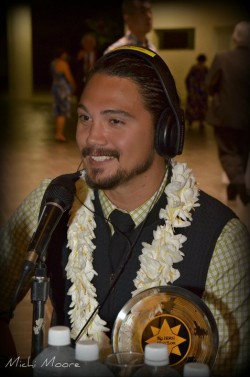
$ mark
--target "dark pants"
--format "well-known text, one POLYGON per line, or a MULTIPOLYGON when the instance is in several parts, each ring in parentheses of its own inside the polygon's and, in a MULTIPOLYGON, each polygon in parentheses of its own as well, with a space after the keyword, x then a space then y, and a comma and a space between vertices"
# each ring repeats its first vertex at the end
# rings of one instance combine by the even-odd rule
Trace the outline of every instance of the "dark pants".
POLYGON ((218 149, 218 156, 221 164, 228 177, 230 184, 245 184, 245 176, 248 157, 249 152, 250 148, 250 132, 246 130, 242 130, 227 128, 214 127, 214 134, 218 149))

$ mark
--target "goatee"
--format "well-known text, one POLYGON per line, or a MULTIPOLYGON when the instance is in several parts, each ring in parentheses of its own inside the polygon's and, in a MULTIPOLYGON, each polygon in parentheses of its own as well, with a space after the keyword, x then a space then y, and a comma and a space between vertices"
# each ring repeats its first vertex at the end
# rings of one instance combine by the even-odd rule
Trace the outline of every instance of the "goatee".
POLYGON ((92 168, 90 172, 87 167, 85 179, 88 186, 93 189, 97 189, 108 190, 113 189, 124 183, 128 182, 128 181, 136 176, 141 174, 147 171, 151 166, 153 162, 154 152, 152 151, 148 156, 145 161, 140 164, 137 164, 135 167, 128 171, 128 170, 120 168, 114 174, 104 178, 98 178, 102 173, 104 169, 92 168))

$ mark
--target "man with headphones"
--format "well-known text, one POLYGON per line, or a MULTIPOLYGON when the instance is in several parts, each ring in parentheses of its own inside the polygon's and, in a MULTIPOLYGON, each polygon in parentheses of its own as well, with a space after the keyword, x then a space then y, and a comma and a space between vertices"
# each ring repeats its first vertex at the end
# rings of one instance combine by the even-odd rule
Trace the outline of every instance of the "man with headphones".
MULTIPOLYGON (((48 274, 51 280, 51 298, 54 308, 54 323, 70 325, 73 339, 78 339, 79 333, 85 337, 97 339, 102 349, 108 348, 112 339, 112 327, 119 312, 129 299, 146 288, 172 284, 189 290, 197 295, 207 304, 214 316, 219 332, 219 348, 213 371, 214 376, 236 376, 245 370, 248 361, 249 305, 249 260, 250 238, 246 228, 228 207, 199 189, 192 171, 183 163, 176 162, 174 157, 182 153, 184 138, 184 119, 173 77, 164 61, 153 50, 132 46, 124 46, 102 56, 96 63, 90 72, 78 106, 78 117, 76 137, 84 168, 75 184, 76 194, 70 210, 65 212, 51 237, 47 250, 47 260, 48 274)), ((25 255, 28 238, 33 232, 19 232, 23 224, 33 224, 33 230, 37 224, 38 215, 43 208, 47 189, 51 181, 45 180, 24 202, 5 227, 1 243, 8 260, 13 254, 25 255)), ((11 287, 10 272, 4 283, 11 287)))

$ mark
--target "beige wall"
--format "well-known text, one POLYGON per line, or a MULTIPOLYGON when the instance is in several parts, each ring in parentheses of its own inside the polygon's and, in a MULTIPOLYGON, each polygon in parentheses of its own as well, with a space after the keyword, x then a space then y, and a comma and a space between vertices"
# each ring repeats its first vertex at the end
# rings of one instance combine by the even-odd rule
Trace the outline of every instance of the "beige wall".
POLYGON ((9 90, 9 94, 11 98, 20 99, 28 99, 31 97, 33 89, 32 60, 32 21, 31 10, 29 6, 19 6, 9 8, 7 22, 8 56, 9 90))
MULTIPOLYGON (((193 2, 183 0, 178 2, 173 1, 165 2, 153 2, 154 29, 192 28, 195 28, 195 46, 193 50, 159 50, 159 53, 168 65, 175 78, 178 91, 183 103, 185 102, 186 92, 184 80, 187 73, 190 67, 195 61, 198 54, 205 53, 208 59, 207 64, 211 64, 212 59, 216 51, 226 49, 232 47, 231 38, 231 33, 235 24, 244 19, 241 8, 237 4, 237 0, 233 4, 229 2, 226 6, 213 3, 211 5, 207 2, 193 2)), ((147 36, 158 46, 157 34, 152 32, 147 36)))

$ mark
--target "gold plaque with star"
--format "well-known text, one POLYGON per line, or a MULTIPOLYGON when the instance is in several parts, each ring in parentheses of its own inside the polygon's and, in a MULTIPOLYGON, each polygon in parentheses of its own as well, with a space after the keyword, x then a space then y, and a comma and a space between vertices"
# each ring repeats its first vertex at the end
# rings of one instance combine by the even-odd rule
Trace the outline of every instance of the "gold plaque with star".
POLYGON ((218 332, 216 323, 210 310, 204 302, 198 296, 187 290, 176 286, 162 286, 148 289, 131 298, 121 310, 118 315, 115 322, 112 334, 112 344, 114 352, 130 351, 143 352, 146 344, 155 342, 167 344, 169 352, 170 365, 181 371, 185 363, 189 361, 194 361, 206 363, 212 368, 217 353, 218 345, 218 332))

